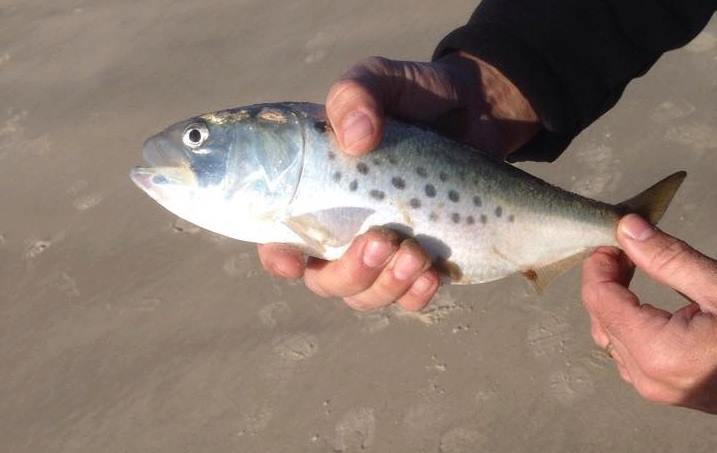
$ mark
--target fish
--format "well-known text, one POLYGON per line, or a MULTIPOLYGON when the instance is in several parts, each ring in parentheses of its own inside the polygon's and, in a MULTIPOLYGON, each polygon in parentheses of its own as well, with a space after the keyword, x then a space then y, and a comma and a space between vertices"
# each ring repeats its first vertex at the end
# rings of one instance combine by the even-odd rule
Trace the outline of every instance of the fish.
POLYGON ((660 220, 687 173, 677 171, 634 197, 617 204, 601 202, 562 189, 426 127, 388 118, 384 128, 384 136, 375 151, 359 157, 342 154, 322 104, 286 102, 253 105, 204 114, 176 123, 146 140, 143 153, 147 165, 133 168, 130 175, 133 182, 159 204, 177 216, 200 227, 237 240, 261 244, 281 243, 297 247, 308 255, 332 261, 342 256, 355 237, 373 228, 388 228, 421 244, 447 283, 472 284, 491 282, 520 272, 539 291, 598 246, 617 246, 616 229, 619 218, 630 212, 638 213, 654 224, 660 220))

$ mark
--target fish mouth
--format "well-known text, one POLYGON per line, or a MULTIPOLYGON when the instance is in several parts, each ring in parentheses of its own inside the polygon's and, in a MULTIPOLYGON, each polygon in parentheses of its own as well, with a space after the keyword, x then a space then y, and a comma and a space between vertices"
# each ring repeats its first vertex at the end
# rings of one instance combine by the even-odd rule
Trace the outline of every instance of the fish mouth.
POLYGON ((157 193, 162 187, 173 186, 191 186, 196 182, 193 174, 190 169, 185 166, 177 167, 152 167, 136 166, 130 172, 130 178, 139 188, 151 195, 157 193))
POLYGON ((165 133, 160 133, 146 140, 143 147, 143 158, 148 165, 137 166, 130 171, 130 178, 141 189, 151 195, 156 194, 164 187, 182 185, 186 186, 194 183, 194 176, 189 168, 188 162, 181 152, 172 145, 165 133))

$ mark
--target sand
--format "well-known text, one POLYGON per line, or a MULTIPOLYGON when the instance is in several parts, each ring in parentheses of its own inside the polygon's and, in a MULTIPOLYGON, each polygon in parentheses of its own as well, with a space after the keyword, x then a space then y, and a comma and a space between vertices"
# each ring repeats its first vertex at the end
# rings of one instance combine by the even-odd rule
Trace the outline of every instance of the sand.
MULTIPOLYGON (((263 101, 296 100, 322 101, 329 83, 350 63, 371 54, 407 59, 427 59, 439 38, 466 19, 475 2, 455 0, 439 7, 430 0, 354 1, 307 0, 299 1, 34 1, 0 0, 0 452, 352 452, 713 452, 717 443, 716 418, 696 412, 647 404, 619 379, 610 360, 591 343, 588 321, 579 301, 579 271, 568 273, 541 297, 533 296, 518 277, 480 286, 446 288, 424 314, 411 315, 392 309, 361 315, 335 301, 318 299, 299 284, 272 279, 260 271, 253 246, 219 237, 177 220, 131 184, 127 170, 139 162, 143 139, 171 122, 200 112, 263 101)), ((713 22, 688 48, 670 53, 645 77, 630 86, 620 105, 580 136, 558 163, 522 165, 555 184, 609 201, 624 199, 679 168, 690 174, 662 225, 713 255, 717 252, 717 185, 717 20, 713 22)), ((676 295, 638 276, 635 286, 651 303, 670 308, 682 302, 676 295)))

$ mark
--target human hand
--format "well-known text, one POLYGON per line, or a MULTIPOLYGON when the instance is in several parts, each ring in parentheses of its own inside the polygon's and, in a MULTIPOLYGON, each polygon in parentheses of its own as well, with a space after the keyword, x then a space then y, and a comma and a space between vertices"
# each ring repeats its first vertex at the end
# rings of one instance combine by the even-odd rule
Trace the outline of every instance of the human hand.
POLYGON ((656 229, 635 214, 624 216, 619 225, 617 238, 626 255, 617 248, 600 248, 584 263, 582 297, 591 318, 593 340, 613 357, 621 377, 636 388, 639 394, 649 401, 688 407, 717 414, 717 261, 703 255, 682 242, 656 229), (676 290, 693 302, 672 313, 641 302, 637 296, 627 288, 634 272, 634 265, 642 269, 653 279, 676 290))
MULTIPOLYGON (((385 113, 408 121, 431 125, 445 134, 472 145, 501 159, 530 140, 540 127, 536 114, 517 88, 495 68, 466 53, 454 53, 432 63, 403 62, 377 57, 367 59, 351 67, 330 89, 326 103, 326 110, 339 144, 345 152, 354 155, 366 154, 381 142, 385 113)), ((407 310, 419 310, 426 305, 439 286, 439 278, 422 249, 413 241, 398 243, 396 236, 387 232, 372 231, 356 239, 344 256, 333 263, 311 258, 306 262, 298 251, 276 244, 260 245, 257 252, 266 271, 285 278, 304 278, 306 285, 317 294, 326 297, 343 297, 348 304, 356 309, 371 310, 396 302, 407 310)))

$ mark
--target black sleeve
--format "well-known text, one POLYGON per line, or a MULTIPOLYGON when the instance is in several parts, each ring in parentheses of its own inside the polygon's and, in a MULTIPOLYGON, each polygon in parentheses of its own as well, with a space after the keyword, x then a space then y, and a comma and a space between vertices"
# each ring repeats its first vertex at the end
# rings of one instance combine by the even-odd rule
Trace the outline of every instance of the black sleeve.
POLYGON ((464 50, 494 65, 515 84, 529 101, 542 121, 544 128, 533 140, 511 156, 511 160, 532 160, 551 161, 557 158, 576 135, 615 104, 629 81, 645 73, 664 52, 686 45, 707 23, 717 7, 717 0, 483 0, 466 25, 453 31, 441 41, 434 54, 434 59, 456 50, 464 50))

